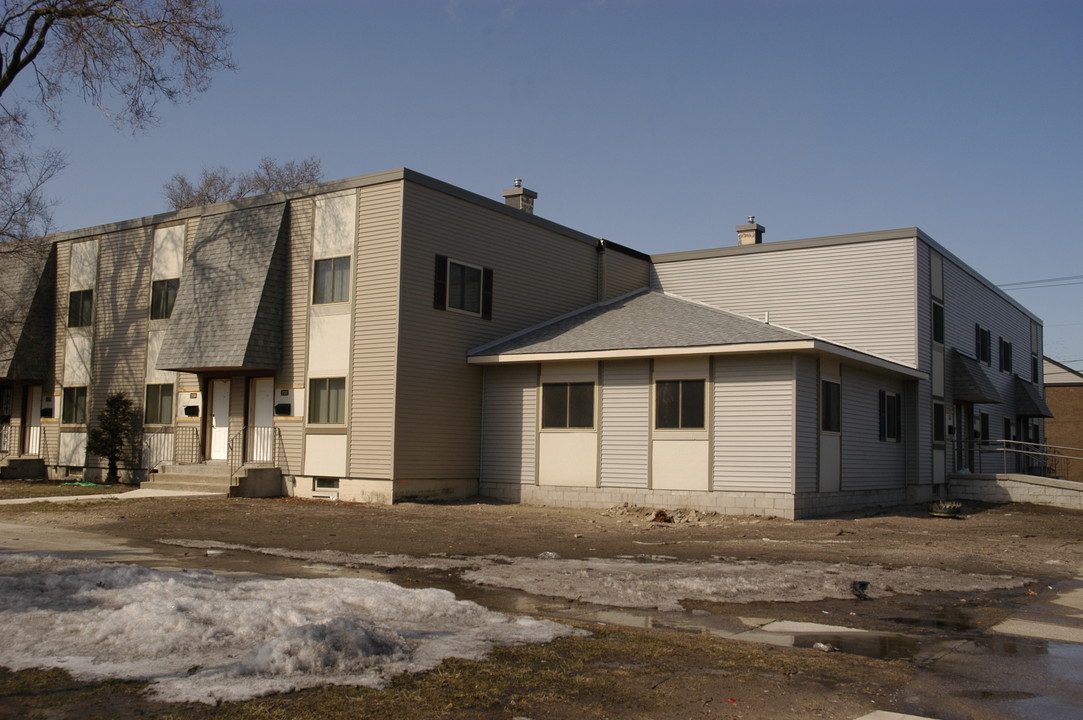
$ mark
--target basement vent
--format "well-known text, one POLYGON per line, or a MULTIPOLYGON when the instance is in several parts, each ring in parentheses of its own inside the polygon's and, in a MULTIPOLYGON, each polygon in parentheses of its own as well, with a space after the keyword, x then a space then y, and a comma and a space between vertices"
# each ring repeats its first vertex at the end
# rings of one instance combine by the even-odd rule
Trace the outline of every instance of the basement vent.
POLYGON ((317 499, 333 501, 337 501, 339 498, 339 493, 335 491, 321 491, 317 492, 313 492, 311 496, 313 499, 317 499))

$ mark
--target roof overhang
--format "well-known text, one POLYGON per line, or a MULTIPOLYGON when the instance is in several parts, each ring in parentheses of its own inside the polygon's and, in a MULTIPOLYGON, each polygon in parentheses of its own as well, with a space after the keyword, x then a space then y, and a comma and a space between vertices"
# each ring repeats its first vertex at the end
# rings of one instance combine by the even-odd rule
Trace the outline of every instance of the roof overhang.
POLYGON ((966 356, 953 349, 951 353, 951 383, 952 397, 957 401, 976 403, 1002 403, 1001 397, 977 360, 966 356))
POLYGON ((1023 380, 1017 375, 1014 379, 1016 403, 1016 415, 1023 417, 1043 417, 1050 418, 1054 416, 1035 384, 1023 380))
POLYGON ((468 358, 468 363, 486 365, 572 361, 672 357, 702 355, 735 355, 780 353, 791 352, 830 355, 914 379, 927 379, 929 374, 887 359, 854 350, 819 339, 800 339, 791 341, 661 348, 643 348, 544 353, 512 353, 473 356, 468 358))

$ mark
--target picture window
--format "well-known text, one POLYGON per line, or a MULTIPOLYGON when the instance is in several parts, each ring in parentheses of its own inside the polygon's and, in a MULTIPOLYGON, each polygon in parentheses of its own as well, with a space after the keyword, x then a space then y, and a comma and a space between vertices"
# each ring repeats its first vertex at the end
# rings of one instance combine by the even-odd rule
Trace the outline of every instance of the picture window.
POLYGON ((439 310, 451 310, 475 315, 487 320, 492 319, 493 271, 489 268, 485 268, 456 261, 442 255, 436 255, 433 306, 439 310))

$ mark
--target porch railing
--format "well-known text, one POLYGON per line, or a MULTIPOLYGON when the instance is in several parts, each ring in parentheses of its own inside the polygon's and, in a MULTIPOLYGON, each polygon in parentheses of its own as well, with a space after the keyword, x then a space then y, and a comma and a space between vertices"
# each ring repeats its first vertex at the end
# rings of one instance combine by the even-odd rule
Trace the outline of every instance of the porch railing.
POLYGON ((178 426, 173 429, 174 441, 173 462, 177 464, 198 464, 204 460, 201 430, 199 426, 178 426))
POLYGON ((955 468, 960 469, 959 454, 965 454, 972 460, 970 470, 979 473, 1017 473, 1046 477, 1067 479, 1073 463, 1083 463, 1083 449, 1039 443, 1009 440, 991 441, 955 441, 955 468))
POLYGON ((228 441, 227 451, 231 477, 246 464, 276 466, 285 459, 284 446, 279 428, 272 426, 248 426, 233 434, 228 441))

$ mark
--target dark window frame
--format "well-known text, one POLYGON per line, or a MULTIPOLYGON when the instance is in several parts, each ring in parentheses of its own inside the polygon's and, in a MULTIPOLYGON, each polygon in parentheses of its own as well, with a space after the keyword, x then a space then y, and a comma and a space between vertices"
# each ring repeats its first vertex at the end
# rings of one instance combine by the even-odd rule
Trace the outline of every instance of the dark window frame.
POLYGON ((93 289, 83 289, 69 292, 68 319, 67 327, 87 327, 91 326, 93 319, 93 289))
POLYGON ((944 307, 943 303, 933 299, 932 306, 932 340, 944 345, 945 337, 945 324, 944 307))
POLYGON ((148 384, 145 389, 144 404, 144 425, 172 425, 174 421, 174 383, 158 383, 156 384, 148 384))
POLYGON ((542 384, 541 415, 541 428, 548 430, 592 430, 596 427, 595 412, 595 381, 584 382, 547 382, 542 384))
POLYGON ((313 278, 312 305, 318 305, 349 302, 350 297, 351 275, 351 255, 317 259, 313 265, 313 278))
POLYGON ((942 443, 946 442, 946 408, 944 403, 940 401, 933 401, 933 428, 932 439, 934 443, 942 443))
POLYGON ((898 443, 902 441, 902 402, 901 395, 894 391, 879 390, 879 437, 881 441, 898 443))
POLYGON ((324 425, 344 425, 346 421, 346 378, 343 376, 331 377, 309 378, 308 423, 324 425), (325 399, 325 403, 320 400, 325 399))
POLYGON ((151 291, 150 320, 170 319, 174 307, 179 286, 179 278, 169 278, 152 281, 151 291))
POLYGON ((1013 343, 1005 341, 1003 337, 999 337, 999 367, 1000 371, 1012 373, 1014 364, 1013 359, 1013 343))
POLYGON ((975 358, 989 366, 991 363, 991 330, 983 328, 978 324, 975 324, 975 358))
POLYGON ((492 320, 493 303, 494 273, 492 269, 457 260, 438 254, 435 259, 433 307, 437 310, 448 311, 470 315, 486 320, 492 320), (455 298, 455 282, 453 266, 480 271, 480 283, 477 311, 466 307, 465 296, 455 298))
POLYGON ((87 386, 63 387, 62 398, 61 420, 63 424, 70 424, 83 425, 87 424, 87 410, 88 390, 87 386))
POLYGON ((655 381, 655 430, 706 430, 707 414, 706 410, 707 388, 705 378, 689 378, 685 379, 667 379, 655 381))
POLYGON ((820 421, 820 432, 841 433, 841 383, 833 380, 821 380, 820 421))

